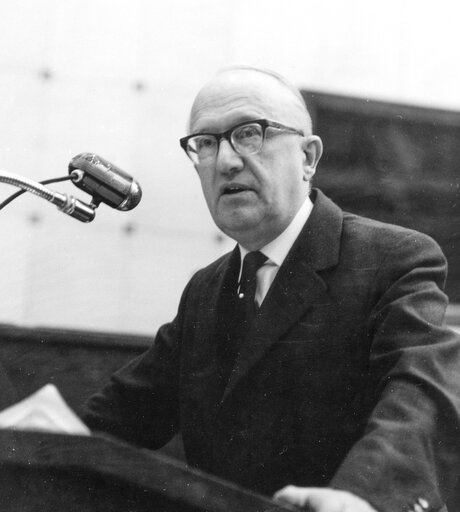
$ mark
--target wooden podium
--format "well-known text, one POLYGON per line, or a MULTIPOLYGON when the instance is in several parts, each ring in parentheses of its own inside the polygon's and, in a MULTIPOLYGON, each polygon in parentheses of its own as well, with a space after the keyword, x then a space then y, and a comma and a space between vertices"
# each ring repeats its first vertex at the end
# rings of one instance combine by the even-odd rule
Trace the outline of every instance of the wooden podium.
POLYGON ((0 430, 0 511, 5 512, 171 512, 278 512, 293 510, 279 506, 268 498, 254 493, 205 473, 187 468, 182 462, 147 450, 136 448, 109 437, 97 436, 90 437, 7 430, 0 430))

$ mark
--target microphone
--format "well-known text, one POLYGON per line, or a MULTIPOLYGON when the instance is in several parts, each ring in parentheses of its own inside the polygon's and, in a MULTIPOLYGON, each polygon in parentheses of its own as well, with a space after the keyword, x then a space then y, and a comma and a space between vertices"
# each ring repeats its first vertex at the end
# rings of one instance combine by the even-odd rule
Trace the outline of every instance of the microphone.
POLYGON ((96 154, 90 153, 82 153, 71 159, 68 168, 69 174, 71 174, 73 183, 79 188, 93 197, 93 203, 96 207, 102 202, 118 210, 127 211, 136 207, 140 202, 142 195, 140 184, 127 173, 96 154))

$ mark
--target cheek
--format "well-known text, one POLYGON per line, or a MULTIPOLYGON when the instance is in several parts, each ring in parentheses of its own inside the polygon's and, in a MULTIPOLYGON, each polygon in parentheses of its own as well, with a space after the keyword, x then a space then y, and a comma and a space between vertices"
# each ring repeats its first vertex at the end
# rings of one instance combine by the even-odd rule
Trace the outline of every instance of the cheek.
POLYGON ((271 190, 271 192, 275 197, 282 198, 288 197, 292 195, 296 195, 301 190, 303 179, 302 166, 290 156, 283 158, 277 158, 272 161, 266 177, 267 185, 271 190))
POLYGON ((203 168, 198 175, 203 193, 207 201, 212 197, 213 191, 213 173, 209 170, 203 168))
POLYGON ((200 181, 203 194, 205 201, 210 212, 213 213, 215 209, 215 194, 213 193, 213 189, 212 184, 210 180, 204 179, 200 176, 200 181))

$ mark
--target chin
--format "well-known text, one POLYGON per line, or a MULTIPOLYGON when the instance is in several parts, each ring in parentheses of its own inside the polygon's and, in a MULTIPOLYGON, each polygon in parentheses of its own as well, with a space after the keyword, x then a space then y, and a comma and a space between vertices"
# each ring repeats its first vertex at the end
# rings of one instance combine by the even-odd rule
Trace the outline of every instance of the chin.
POLYGON ((228 236, 244 245, 244 241, 250 240, 254 238, 257 232, 257 228, 261 229, 260 228, 260 224, 252 222, 223 222, 216 225, 228 236))

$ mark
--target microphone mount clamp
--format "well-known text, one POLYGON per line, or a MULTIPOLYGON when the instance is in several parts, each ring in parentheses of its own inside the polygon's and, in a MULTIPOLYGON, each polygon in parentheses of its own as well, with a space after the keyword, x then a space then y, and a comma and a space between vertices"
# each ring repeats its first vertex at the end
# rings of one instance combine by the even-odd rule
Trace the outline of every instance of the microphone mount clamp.
MULTIPOLYGON (((91 222, 95 217, 95 210, 99 204, 92 203, 88 205, 71 195, 54 191, 46 187, 42 184, 14 173, 0 170, 0 183, 12 185, 29 192, 42 198, 55 205, 61 211, 66 214, 83 222, 91 222)), ((80 173, 76 171, 70 175, 70 180, 76 180, 81 178, 80 173)))

